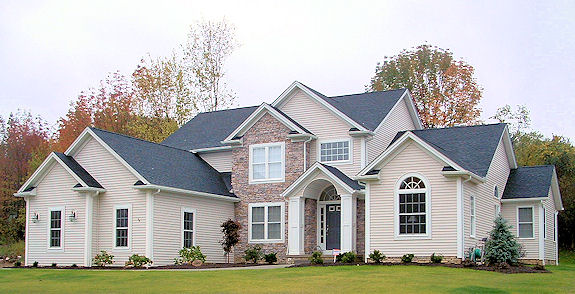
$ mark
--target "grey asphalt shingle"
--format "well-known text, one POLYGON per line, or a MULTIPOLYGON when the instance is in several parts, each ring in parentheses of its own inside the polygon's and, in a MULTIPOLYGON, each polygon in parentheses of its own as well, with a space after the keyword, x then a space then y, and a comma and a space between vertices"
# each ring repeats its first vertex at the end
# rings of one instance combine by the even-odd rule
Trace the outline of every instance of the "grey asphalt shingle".
MULTIPOLYGON (((484 177, 486 176, 497 147, 506 125, 502 123, 496 124, 442 128, 416 130, 410 131, 414 134, 430 145, 438 151, 465 169, 479 176, 484 177)), ((391 145, 405 133, 404 131, 397 134, 390 144, 391 145)))
POLYGON ((228 196, 235 197, 228 189, 223 175, 217 171, 197 155, 187 151, 164 145, 150 142, 135 138, 95 128, 90 129, 142 176, 152 184, 182 189, 228 196))
POLYGON ((406 91, 405 88, 387 91, 369 92, 364 93, 329 97, 309 87, 304 85, 306 87, 311 91, 326 101, 353 120, 369 130, 374 131, 379 125, 406 91))
POLYGON ((359 182, 354 180, 350 178, 338 169, 335 167, 320 163, 323 167, 325 167, 328 171, 341 180, 347 185, 353 189, 354 190, 360 190, 364 188, 363 186, 359 184, 359 182))
POLYGON ((234 130, 258 108, 258 106, 247 107, 225 110, 210 112, 200 113, 176 131, 162 142, 161 144, 185 150, 189 150, 213 147, 219 147, 223 146, 220 142, 226 138, 234 130))
POLYGON ((92 177, 73 157, 57 152, 53 153, 73 172, 85 183, 90 187, 97 188, 104 188, 97 181, 97 180, 92 177))
POLYGON ((511 170, 507 182, 502 198, 503 199, 531 198, 538 197, 548 197, 549 190, 551 186, 554 169, 554 166, 550 165, 544 165, 542 166, 518 167, 517 169, 511 170))

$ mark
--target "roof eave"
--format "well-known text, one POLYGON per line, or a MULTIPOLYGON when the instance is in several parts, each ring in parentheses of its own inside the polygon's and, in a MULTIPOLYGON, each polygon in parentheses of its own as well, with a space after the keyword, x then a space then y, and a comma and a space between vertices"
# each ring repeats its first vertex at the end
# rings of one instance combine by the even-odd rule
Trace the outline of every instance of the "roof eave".
POLYGON ((168 192, 186 195, 203 197, 212 199, 225 201, 232 202, 240 202, 240 199, 234 197, 216 194, 204 192, 190 190, 170 187, 158 185, 150 184, 145 185, 137 185, 133 186, 133 189, 140 190, 149 190, 156 191, 156 193, 164 192, 168 192))
POLYGON ((465 170, 460 170, 456 171, 442 171, 441 174, 447 177, 454 177, 469 176, 472 182, 479 183, 484 183, 488 180, 487 179, 483 177, 481 177, 469 171, 465 170))
POLYGON ((543 197, 538 197, 520 198, 502 199, 501 200, 502 203, 519 202, 537 202, 542 201, 548 199, 547 195, 543 197))
POLYGON ((94 187, 76 187, 71 189, 74 191, 79 192, 89 192, 102 193, 106 192, 106 189, 102 188, 94 187))

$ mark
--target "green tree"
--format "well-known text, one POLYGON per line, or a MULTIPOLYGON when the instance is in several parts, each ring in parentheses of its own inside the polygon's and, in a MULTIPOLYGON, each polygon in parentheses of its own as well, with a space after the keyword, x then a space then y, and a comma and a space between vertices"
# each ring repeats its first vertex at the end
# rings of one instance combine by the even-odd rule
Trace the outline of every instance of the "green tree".
POLYGON ((521 248, 515 237, 510 230, 510 225, 508 225, 506 220, 499 215, 494 222, 495 224, 485 245, 485 257, 488 264, 493 265, 507 264, 512 265, 516 264, 521 255, 521 248))
POLYGON ((462 60, 454 60, 453 55, 450 51, 426 44, 407 50, 403 50, 397 55, 390 57, 385 57, 384 63, 378 63, 375 72, 367 89, 369 91, 380 91, 406 88, 410 90, 424 127, 440 127, 460 125, 469 125, 478 123, 481 112, 479 105, 482 95, 482 89, 478 84, 474 76, 474 68, 462 60))

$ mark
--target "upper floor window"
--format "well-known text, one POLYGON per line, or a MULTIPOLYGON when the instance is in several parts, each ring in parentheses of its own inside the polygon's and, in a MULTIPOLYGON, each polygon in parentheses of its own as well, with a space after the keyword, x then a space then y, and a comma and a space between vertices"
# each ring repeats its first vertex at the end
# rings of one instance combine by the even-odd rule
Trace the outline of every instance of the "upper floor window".
POLYGON ((494 197, 497 199, 499 199, 499 192, 497 184, 494 188, 494 197))
POLYGON ((248 213, 249 221, 249 238, 250 242, 258 242, 267 243, 282 242, 285 229, 284 226, 284 202, 279 202, 277 203, 253 203, 249 204, 249 209, 248 213))
POLYGON ((63 209, 59 208, 50 209, 50 213, 49 246, 51 248, 61 248, 62 242, 62 223, 63 209))
POLYGON ((429 188, 422 178, 415 176, 407 176, 402 179, 396 191, 397 197, 397 220, 396 235, 415 236, 428 236, 430 216, 428 206, 429 202, 429 188))
POLYGON ((343 139, 345 140, 329 141, 320 142, 319 154, 320 162, 339 162, 350 161, 350 157, 351 143, 349 139, 343 139))
POLYGON ((260 144, 250 146, 250 163, 249 172, 250 182, 280 182, 284 180, 285 170, 285 144, 282 142, 278 143, 260 144))
POLYGON ((533 207, 518 207, 518 238, 534 238, 533 225, 533 207))

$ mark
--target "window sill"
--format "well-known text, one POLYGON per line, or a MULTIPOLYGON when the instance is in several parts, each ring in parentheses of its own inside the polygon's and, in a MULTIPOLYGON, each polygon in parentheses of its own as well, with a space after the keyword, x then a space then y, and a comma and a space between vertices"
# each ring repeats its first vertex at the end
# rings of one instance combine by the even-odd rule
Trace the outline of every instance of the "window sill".
POLYGON ((132 249, 129 247, 113 247, 112 250, 115 251, 129 251, 132 249))
POLYGON ((280 243, 284 243, 284 240, 282 239, 278 239, 276 240, 249 240, 248 243, 251 244, 271 244, 280 243))
POLYGON ((428 240, 432 239, 430 235, 426 234, 427 235, 396 235, 394 238, 394 240, 428 240))
POLYGON ((48 247, 48 249, 47 250, 51 252, 64 252, 64 249, 61 247, 48 247))
POLYGON ((522 240, 535 240, 535 237, 517 237, 517 239, 522 240))
POLYGON ((339 165, 352 164, 354 163, 350 160, 344 160, 346 161, 341 160, 343 161, 319 161, 320 163, 330 165, 339 165))
POLYGON ((250 179, 249 184, 262 184, 277 183, 281 183, 285 182, 285 179, 283 177, 282 179, 278 179, 260 180, 251 180, 250 179))

